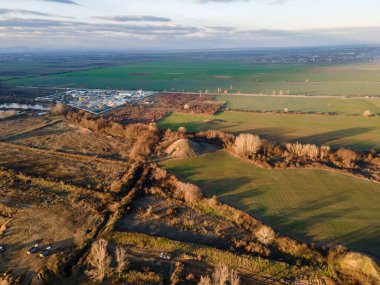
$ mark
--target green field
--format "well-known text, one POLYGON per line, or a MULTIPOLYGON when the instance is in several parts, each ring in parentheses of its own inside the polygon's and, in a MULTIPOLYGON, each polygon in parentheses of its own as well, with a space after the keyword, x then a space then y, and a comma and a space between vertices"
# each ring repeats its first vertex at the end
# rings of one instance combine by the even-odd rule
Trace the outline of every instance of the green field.
POLYGON ((223 112, 213 116, 176 113, 170 115, 158 122, 159 127, 163 129, 177 129, 181 126, 185 126, 188 131, 201 131, 212 129, 236 133, 244 132, 257 134, 272 141, 277 142, 299 141, 305 143, 313 143, 318 145, 327 144, 334 147, 345 147, 359 150, 380 149, 380 117, 374 117, 368 118, 357 116, 303 115, 287 114, 265 114, 246 112, 232 112, 223 112), (203 123, 207 119, 213 119, 213 123, 203 123))
POLYGON ((278 94, 281 90, 287 94, 332 95, 380 95, 380 64, 323 65, 319 64, 286 64, 254 63, 247 59, 231 59, 227 60, 217 59, 168 59, 157 58, 147 61, 118 66, 107 67, 42 76, 25 77, 7 82, 14 85, 59 87, 57 86, 97 88, 112 88, 135 89, 139 88, 155 90, 170 90, 174 89, 188 91, 208 90, 213 93, 219 88, 227 89, 231 92, 247 92, 271 94, 274 92, 278 94))
POLYGON ((354 99, 314 98, 275 96, 266 96, 218 95, 215 100, 222 101, 227 101, 226 107, 232 110, 257 111, 283 111, 285 107, 290 112, 317 113, 330 113, 350 115, 354 114, 359 115, 363 114, 364 111, 369 110, 374 114, 380 114, 380 99, 354 99))
POLYGON ((279 230, 284 234, 291 235, 300 240, 310 242, 321 242, 327 244, 344 244, 355 250, 364 251, 380 256, 380 185, 349 177, 321 170, 270 170, 257 168, 253 164, 238 159, 224 151, 211 154, 183 160, 171 160, 163 163, 164 167, 182 179, 199 185, 206 195, 215 195, 222 201, 244 210, 279 230))

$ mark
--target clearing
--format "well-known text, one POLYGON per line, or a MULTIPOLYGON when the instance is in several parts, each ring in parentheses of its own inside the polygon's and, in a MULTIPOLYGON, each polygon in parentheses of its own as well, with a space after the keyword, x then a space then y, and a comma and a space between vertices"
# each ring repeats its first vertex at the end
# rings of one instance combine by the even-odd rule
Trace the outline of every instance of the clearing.
POLYGON ((216 97, 216 101, 227 101, 226 107, 232 110, 257 111, 267 112, 268 111, 284 111, 285 107, 290 112, 315 113, 331 113, 345 115, 362 115, 365 110, 370 110, 372 114, 380 114, 380 99, 346 99, 324 98, 315 98, 276 96, 254 96, 232 95, 220 95, 216 97))
POLYGON ((350 248, 380 256, 380 246, 378 242, 380 238, 380 210, 378 206, 380 202, 380 184, 372 183, 317 169, 285 170, 270 170, 258 168, 252 164, 237 158, 224 151, 220 151, 212 154, 181 160, 170 160, 163 163, 164 167, 181 178, 196 184, 201 187, 206 195, 216 195, 221 201, 237 207, 253 215, 282 232, 286 232, 299 240, 327 244, 344 244, 350 248))

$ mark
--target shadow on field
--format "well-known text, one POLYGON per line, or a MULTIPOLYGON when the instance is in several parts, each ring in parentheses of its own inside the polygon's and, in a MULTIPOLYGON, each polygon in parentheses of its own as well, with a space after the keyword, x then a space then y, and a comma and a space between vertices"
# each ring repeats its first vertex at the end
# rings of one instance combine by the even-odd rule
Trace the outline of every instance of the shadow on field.
POLYGON ((270 141, 277 142, 284 142, 291 141, 293 138, 289 135, 292 131, 286 131, 285 129, 281 128, 254 128, 256 129, 251 129, 244 132, 255 134, 270 141))
MULTIPOLYGON (((380 222, 376 220, 369 226, 365 226, 358 229, 358 225, 344 224, 340 224, 340 218, 345 217, 346 219, 360 219, 360 209, 350 206, 350 203, 346 203, 344 197, 337 195, 331 195, 321 199, 313 200, 298 207, 285 209, 278 212, 269 214, 267 208, 263 207, 236 206, 259 218, 265 223, 271 226, 282 233, 308 243, 314 242, 318 245, 329 245, 329 246, 341 244, 353 250, 365 252, 380 259, 380 222), (322 238, 317 235, 313 236, 308 233, 313 232, 320 233, 320 231, 332 236, 331 238, 322 238), (339 227, 339 230, 333 227, 339 227)), ((236 201, 241 197, 239 194, 230 198, 236 201)), ((260 193, 254 195, 257 197, 260 193)))
POLYGON ((354 128, 350 128, 321 133, 315 135, 295 137, 291 135, 292 131, 290 130, 285 130, 281 128, 259 128, 247 130, 244 132, 256 134, 263 138, 267 139, 270 141, 282 143, 283 142, 295 142, 315 144, 319 146, 325 144, 332 146, 341 147, 348 147, 354 149, 363 149, 370 150, 368 149, 379 147, 374 143, 353 141, 349 138, 366 133, 377 130, 375 127, 370 127, 364 128, 356 127, 354 128))
MULTIPOLYGON (((318 134, 299 138, 297 140, 301 141, 305 143, 311 143, 319 145, 326 144, 338 144, 341 146, 350 146, 354 147, 357 145, 353 142, 349 143, 351 141, 346 138, 370 132, 377 129, 374 127, 368 127, 366 128, 356 127, 354 128, 350 128, 333 131, 318 134)), ((373 147, 373 145, 369 144, 368 145, 373 147)))

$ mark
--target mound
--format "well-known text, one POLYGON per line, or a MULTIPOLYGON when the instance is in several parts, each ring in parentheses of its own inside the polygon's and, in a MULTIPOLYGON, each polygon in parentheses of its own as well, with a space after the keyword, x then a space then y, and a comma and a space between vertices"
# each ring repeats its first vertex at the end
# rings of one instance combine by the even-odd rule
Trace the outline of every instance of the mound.
POLYGON ((187 139, 180 139, 176 141, 166 149, 166 153, 170 155, 174 158, 185 158, 194 157, 201 154, 206 153, 209 147, 202 144, 197 143, 187 139))

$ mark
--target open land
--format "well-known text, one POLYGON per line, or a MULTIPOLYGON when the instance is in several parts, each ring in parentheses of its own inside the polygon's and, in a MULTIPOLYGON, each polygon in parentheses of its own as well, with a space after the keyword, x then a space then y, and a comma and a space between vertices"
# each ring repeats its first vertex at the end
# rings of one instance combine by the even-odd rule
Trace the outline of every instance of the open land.
POLYGON ((207 53, 137 54, 100 54, 30 55, 0 54, 0 103, 4 102, 0 126, 0 244, 5 250, 0 253, 0 271, 21 279, 23 284, 45 279, 54 284, 92 284, 91 273, 96 271, 94 247, 102 240, 107 242, 106 252, 111 260, 103 280, 104 284, 198 284, 200 277, 211 273, 221 263, 236 271, 243 284, 301 285, 320 284, 336 285, 379 284, 380 270, 376 264, 380 258, 380 209, 380 176, 378 171, 380 163, 380 64, 371 55, 372 49, 324 50, 271 51, 271 55, 248 51, 207 53), (255 155, 239 153, 236 143, 241 132, 265 137, 255 155), (47 97, 55 102, 62 102, 73 107, 61 106, 48 113, 53 104, 48 102, 42 111, 34 108, 23 109, 20 104, 35 106, 35 97, 47 97), (307 145, 307 154, 297 154, 284 146, 289 141, 331 146, 331 150, 307 145), (168 90, 128 102, 129 95, 117 90, 142 90, 168 90), (52 253, 45 258, 25 252, 37 242, 39 252, 48 246, 54 247, 52 253), (116 250, 125 249, 128 265, 117 274, 116 250), (63 99, 55 94, 72 89, 104 89, 100 91, 65 93, 63 99), (364 117, 363 112, 369 110, 373 116, 364 117), (20 103, 12 109, 8 108, 9 103, 20 103), (208 130, 224 131, 218 132, 194 133, 208 130), (368 254, 372 259, 350 250, 368 254), (349 249, 333 248, 342 244, 349 249), (343 147, 358 151, 338 150, 343 147))
POLYGON ((320 145, 327 144, 333 147, 346 147, 360 150, 379 149, 380 145, 380 140, 379 131, 380 121, 379 117, 366 118, 357 116, 340 116, 318 115, 284 114, 266 114, 247 112, 242 112, 228 111, 211 116, 174 113, 159 121, 158 124, 161 128, 175 130, 182 126, 191 131, 203 131, 212 129, 236 133, 253 133, 277 142, 297 141, 305 143, 312 143, 320 145))
POLYGON ((380 99, 354 99, 322 98, 318 98, 295 96, 290 97, 285 95, 281 96, 259 96, 249 95, 245 96, 241 95, 217 95, 216 100, 227 102, 225 107, 232 110, 263 112, 278 111, 283 113, 286 108, 286 112, 306 113, 324 113, 344 115, 361 115, 368 110, 375 115, 380 113, 380 99))
POLYGON ((111 88, 135 90, 139 89, 160 91, 161 90, 193 91, 204 90, 215 93, 219 89, 223 92, 235 93, 239 92, 246 93, 283 94, 309 95, 378 96, 380 84, 380 69, 378 63, 322 63, 262 63, 251 61, 247 58, 237 60, 205 58, 201 60, 194 61, 192 57, 184 58, 172 56, 171 59, 151 58, 147 61, 116 66, 99 66, 82 70, 73 70, 64 72, 42 75, 22 75, 13 79, 9 78, 4 82, 13 86, 33 86, 105 89, 111 88))
POLYGON ((182 160, 170 160, 162 163, 168 170, 183 179, 199 185, 209 196, 215 195, 222 200, 260 218, 264 222, 304 241, 328 244, 344 244, 352 248, 370 253, 380 257, 380 248, 378 242, 380 235, 380 211, 377 206, 380 201, 380 184, 367 182, 321 170, 275 170, 261 169, 248 162, 243 161, 225 152, 219 152, 198 157, 182 160))

